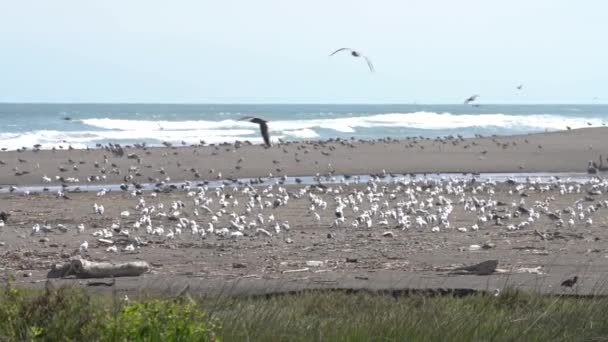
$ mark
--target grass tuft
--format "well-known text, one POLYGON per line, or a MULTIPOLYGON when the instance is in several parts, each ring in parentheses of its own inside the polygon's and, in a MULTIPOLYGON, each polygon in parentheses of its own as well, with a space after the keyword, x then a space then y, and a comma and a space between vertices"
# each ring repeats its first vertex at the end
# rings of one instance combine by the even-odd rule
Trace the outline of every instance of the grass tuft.
POLYGON ((561 341, 602 340, 608 335, 608 300, 602 297, 584 298, 545 296, 530 292, 507 290, 497 297, 479 294, 460 298, 448 296, 425 297, 420 295, 397 297, 368 293, 356 293, 312 291, 291 295, 255 298, 203 298, 196 300, 186 296, 168 300, 149 296, 127 301, 73 287, 53 288, 49 286, 43 291, 17 289, 7 285, 0 292, 0 341, 28 340, 79 341, 334 341, 416 340, 433 341, 457 340, 528 341, 557 340, 561 341))

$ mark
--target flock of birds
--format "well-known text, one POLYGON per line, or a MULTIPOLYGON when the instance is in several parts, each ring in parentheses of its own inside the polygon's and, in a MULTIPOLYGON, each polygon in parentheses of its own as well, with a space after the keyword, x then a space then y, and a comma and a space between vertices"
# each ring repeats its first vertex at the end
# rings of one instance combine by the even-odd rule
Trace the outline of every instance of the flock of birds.
MULTIPOLYGON (((312 224, 332 229, 372 230, 383 229, 382 236, 394 237, 393 230, 415 230, 436 233, 447 231, 468 233, 495 228, 511 231, 532 229, 540 223, 539 227, 546 228, 548 223, 558 229, 593 225, 593 217, 597 211, 608 209, 608 200, 600 200, 601 195, 608 192, 608 180, 593 179, 584 184, 555 179, 547 184, 531 178, 525 183, 508 182, 507 189, 492 181, 474 182, 452 179, 414 181, 407 179, 394 179, 391 184, 383 182, 382 175, 362 184, 357 176, 337 178, 332 175, 327 176, 329 183, 323 184, 318 174, 319 183, 292 189, 281 184, 256 186, 245 184, 231 186, 226 184, 215 188, 186 181, 178 187, 168 188, 162 184, 153 192, 147 194, 136 188, 130 191, 129 186, 120 187, 131 194, 133 202, 118 213, 108 213, 103 205, 104 197, 110 192, 104 189, 98 192, 99 203, 93 203, 92 214, 101 217, 112 216, 113 223, 108 227, 90 229, 84 222, 70 228, 62 224, 37 223, 32 226, 31 236, 73 232, 80 235, 90 235, 110 253, 132 252, 145 247, 150 239, 205 239, 214 237, 222 239, 239 239, 245 237, 285 237, 291 229, 289 221, 278 217, 277 209, 305 201, 312 224), (175 200, 165 203, 159 201, 158 193, 181 189, 185 195, 184 200, 175 200), (565 208, 554 208, 555 196, 576 195, 577 199, 565 208), (457 225, 450 219, 456 209, 471 219, 469 224, 457 225), (499 195, 505 195, 505 191, 514 198, 509 202, 498 200, 499 195), (531 193, 542 194, 532 203, 525 201, 531 193), (116 242, 119 237, 128 242, 119 248, 116 242)), ((267 120, 246 116, 242 119, 258 125, 265 145, 270 148, 271 142, 267 120)), ((353 57, 364 59, 371 73, 375 69, 370 59, 360 52, 349 48, 340 48, 329 55, 347 52, 353 57)), ((91 246, 85 237, 76 252, 86 257, 91 246)), ((577 282, 578 276, 563 282, 561 286, 572 287, 577 282)), ((0 227, 4 227, 9 217, 4 211, 0 217, 0 227)), ((466 99, 463 104, 473 104, 480 95, 475 94, 466 99)), ((67 198, 66 194, 61 190, 57 192, 57 198, 67 198)), ((53 179, 43 176, 43 183, 50 183, 53 179)), ((546 238, 546 233, 537 232, 539 236, 546 238)), ((590 163, 590 169, 599 167, 590 163)))
MULTIPOLYGON (((271 143, 267 121, 263 119, 259 118, 250 117, 246 117, 239 120, 246 120, 253 123, 258 124, 260 128, 260 132, 266 147, 270 147, 271 143)), ((350 48, 339 48, 328 56, 332 56, 338 53, 343 52, 348 52, 352 57, 359 58, 363 58, 366 62, 368 66, 370 71, 373 72, 374 70, 373 64, 369 58, 358 51, 350 48)), ((471 96, 464 101, 464 104, 470 104, 476 101, 479 96, 480 95, 476 94, 471 96)), ((523 90, 523 84, 521 84, 516 87, 517 90, 523 90)), ((479 106, 478 104, 473 106, 479 106)))
MULTIPOLYGON (((93 204, 91 214, 98 217, 110 217, 113 223, 109 227, 88 228, 85 221, 70 228, 62 224, 54 226, 43 222, 33 224, 31 236, 73 232, 80 235, 90 235, 110 253, 132 252, 145 247, 150 240, 201 239, 216 238, 220 239, 263 238, 281 237, 289 243, 288 232, 292 229, 288 220, 281 218, 280 209, 290 206, 306 206, 312 224, 329 229, 364 230, 381 230, 382 236, 391 237, 398 231, 456 232, 473 234, 491 229, 535 231, 543 239, 547 238, 546 228, 567 229, 592 226, 594 216, 599 211, 608 209, 608 200, 603 200, 602 195, 608 192, 608 181, 595 178, 584 184, 572 182, 567 179, 553 179, 549 182, 543 182, 539 179, 529 179, 524 183, 509 181, 504 184, 491 181, 469 181, 451 178, 417 180, 398 178, 386 183, 381 175, 362 183, 359 177, 318 176, 318 184, 290 188, 278 183, 267 185, 238 184, 212 187, 187 181, 176 187, 165 186, 147 194, 136 189, 129 192, 134 201, 117 212, 108 212, 104 206, 104 198, 111 192, 103 189, 97 193, 98 203, 93 204), (172 200, 163 204, 157 193, 176 191, 185 194, 184 200, 172 200), (452 218, 455 210, 468 219, 469 224, 455 224, 452 218), (572 202, 563 207, 556 207, 556 197, 571 196, 572 202), (117 238, 124 242, 122 246, 117 245, 117 238)), ((90 248, 89 239, 85 238, 77 252, 86 256, 90 248)), ((58 198, 66 195, 59 191, 58 198)), ((8 217, 0 221, 3 226, 8 217)))

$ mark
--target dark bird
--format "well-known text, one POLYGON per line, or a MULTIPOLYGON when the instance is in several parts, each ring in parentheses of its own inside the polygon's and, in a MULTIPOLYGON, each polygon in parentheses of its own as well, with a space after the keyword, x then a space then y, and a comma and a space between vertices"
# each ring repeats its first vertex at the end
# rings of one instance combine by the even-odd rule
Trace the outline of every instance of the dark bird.
POLYGON ((253 123, 259 124, 260 128, 260 131, 263 138, 264 142, 267 147, 271 146, 270 138, 268 128, 267 121, 264 120, 259 118, 246 117, 239 120, 243 121, 241 120, 246 120, 253 123))
POLYGON ((476 94, 477 95, 473 95, 468 98, 464 101, 464 104, 468 104, 472 102, 476 101, 476 99, 480 96, 476 94))
POLYGON ((523 84, 520 85, 516 87, 518 90, 522 90, 523 86, 523 84))
POLYGON ((328 56, 332 56, 337 53, 342 51, 346 51, 350 52, 351 56, 356 57, 360 57, 364 58, 371 72, 374 72, 374 68, 371 62, 368 57, 365 56, 359 52, 349 48, 341 48, 335 51, 331 54, 328 56))
POLYGON ((1 212, 0 213, 0 221, 2 221, 6 223, 8 220, 8 216, 9 218, 10 214, 3 211, 1 212))
POLYGON ((573 276, 575 277, 566 280, 561 283, 561 286, 564 287, 572 288, 576 283, 578 279, 578 276, 573 276))

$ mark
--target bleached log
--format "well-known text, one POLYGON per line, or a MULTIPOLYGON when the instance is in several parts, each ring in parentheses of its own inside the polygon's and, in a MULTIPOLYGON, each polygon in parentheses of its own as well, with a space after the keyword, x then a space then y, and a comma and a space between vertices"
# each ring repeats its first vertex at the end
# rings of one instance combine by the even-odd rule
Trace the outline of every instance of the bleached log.
POLYGON ((77 278, 106 278, 130 276, 138 276, 149 271, 150 267, 148 263, 144 261, 138 261, 121 263, 99 262, 93 262, 78 258, 64 264, 60 264, 54 265, 47 275, 47 278, 60 278, 74 276, 77 278))

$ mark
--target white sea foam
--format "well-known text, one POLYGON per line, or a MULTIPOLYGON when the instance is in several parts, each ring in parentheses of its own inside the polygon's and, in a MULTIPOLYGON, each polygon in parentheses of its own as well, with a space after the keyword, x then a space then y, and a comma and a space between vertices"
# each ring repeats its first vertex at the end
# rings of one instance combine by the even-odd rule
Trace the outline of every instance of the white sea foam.
MULTIPOLYGON (((394 113, 326 119, 294 120, 278 120, 269 122, 269 130, 278 132, 320 128, 333 130, 344 133, 356 132, 356 128, 385 127, 404 127, 430 130, 467 128, 472 127, 488 127, 514 129, 558 130, 563 129, 567 126, 574 128, 586 127, 588 122, 595 126, 601 125, 603 121, 597 118, 571 117, 547 114, 518 115, 502 114, 466 114, 456 115, 449 113, 416 112, 412 113, 394 113)), ((227 120, 217 121, 200 120, 196 121, 160 121, 126 120, 103 118, 81 120, 84 124, 99 128, 125 131, 154 130, 214 130, 237 129, 251 129, 257 125, 244 121, 227 120)))
MULTIPOLYGON (((203 140, 208 143, 234 142, 236 140, 248 140, 254 143, 261 143, 258 125, 246 121, 226 120, 217 121, 201 120, 175 121, 133 120, 101 118, 79 120, 83 127, 81 131, 40 130, 21 133, 0 133, 0 147, 14 149, 40 144, 45 148, 71 145, 76 148, 82 148, 100 143, 134 141, 156 144, 166 141, 178 144, 183 141, 190 145, 203 140)), ((432 130, 461 130, 474 127, 476 132, 484 134, 497 128, 516 133, 550 130, 562 130, 568 126, 572 128, 587 127, 589 122, 592 126, 600 126, 604 122, 598 118, 573 117, 545 114, 522 115, 496 114, 472 114, 456 115, 448 113, 415 112, 413 113, 395 113, 341 117, 292 120, 271 120, 268 124, 273 140, 285 137, 289 139, 307 139, 333 136, 332 132, 321 132, 327 130, 345 134, 356 133, 359 128, 406 128, 432 130)))
POLYGON ((295 130, 291 131, 287 130, 281 132, 289 137, 304 139, 317 138, 321 136, 318 133, 311 129, 303 129, 299 130, 295 130))

